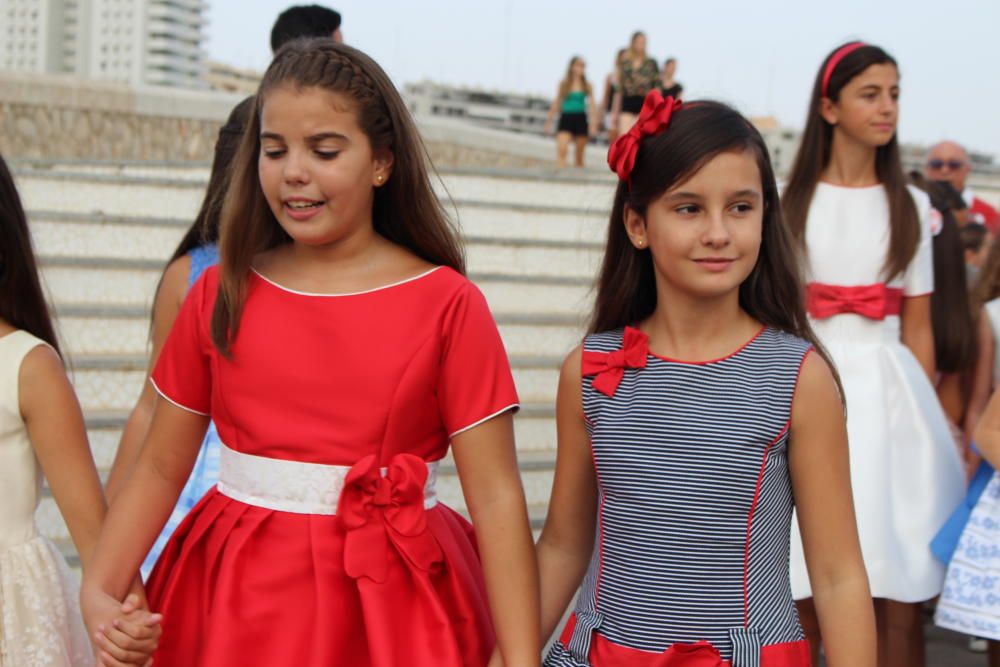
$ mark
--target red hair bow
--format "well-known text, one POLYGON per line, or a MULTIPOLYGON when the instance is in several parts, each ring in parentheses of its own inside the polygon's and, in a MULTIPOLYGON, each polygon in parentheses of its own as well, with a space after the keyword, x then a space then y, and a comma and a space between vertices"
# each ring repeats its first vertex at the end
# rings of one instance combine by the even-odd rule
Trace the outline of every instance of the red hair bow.
POLYGON ((682 107, 681 101, 670 96, 664 99, 658 90, 652 90, 646 96, 638 118, 629 131, 621 136, 612 144, 608 154, 608 164, 621 180, 628 181, 632 172, 641 140, 645 137, 658 134, 667 128, 673 113, 682 107))

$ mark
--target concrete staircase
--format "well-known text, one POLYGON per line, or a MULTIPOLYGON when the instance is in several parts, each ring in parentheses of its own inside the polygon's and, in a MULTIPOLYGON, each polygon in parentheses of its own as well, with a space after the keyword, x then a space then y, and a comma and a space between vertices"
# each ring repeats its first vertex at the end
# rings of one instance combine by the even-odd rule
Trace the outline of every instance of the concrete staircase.
MULTIPOLYGON (((149 309, 165 261, 192 220, 202 199, 208 169, 198 164, 56 163, 34 161, 15 164, 17 183, 29 217, 44 280, 56 312, 61 339, 68 354, 72 378, 86 415, 91 445, 102 477, 108 475, 123 424, 144 382, 148 351, 149 309)), ((588 311, 613 191, 613 179, 592 173, 568 175, 554 172, 477 171, 444 171, 437 188, 460 223, 465 238, 470 276, 487 295, 509 353, 523 407, 515 422, 521 470, 535 527, 540 528, 551 485, 555 451, 554 405, 559 365, 563 356, 580 340, 582 321, 588 311)), ((39 511, 39 523, 73 560, 73 547, 54 501, 47 495, 39 511)), ((447 461, 438 486, 443 500, 458 510, 465 507, 454 466, 447 461)))

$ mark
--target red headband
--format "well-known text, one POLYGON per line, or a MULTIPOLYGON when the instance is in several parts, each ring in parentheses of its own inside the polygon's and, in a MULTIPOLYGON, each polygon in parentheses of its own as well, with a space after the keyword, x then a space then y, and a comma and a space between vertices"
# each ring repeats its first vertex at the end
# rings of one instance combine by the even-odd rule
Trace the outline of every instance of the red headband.
POLYGON ((847 44, 839 49, 829 58, 823 74, 821 89, 821 97, 828 97, 828 84, 834 70, 845 57, 856 50, 867 45, 863 42, 858 41, 847 44))
POLYGON ((681 101, 670 96, 663 98, 659 90, 654 89, 647 94, 637 120, 627 133, 620 136, 611 146, 608 153, 608 163, 612 171, 618 175, 619 179, 628 182, 632 171, 641 140, 645 137, 658 134, 668 127, 672 113, 680 109, 682 105, 681 101))

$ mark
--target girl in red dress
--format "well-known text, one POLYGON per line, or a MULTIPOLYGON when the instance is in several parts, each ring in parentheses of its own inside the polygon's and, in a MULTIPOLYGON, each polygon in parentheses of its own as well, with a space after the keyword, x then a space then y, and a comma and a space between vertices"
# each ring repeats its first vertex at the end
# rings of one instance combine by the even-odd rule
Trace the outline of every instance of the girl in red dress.
MULTIPOLYGON (((512 416, 518 402, 506 354, 483 295, 466 277, 458 238, 432 191, 421 141, 405 106, 384 71, 365 54, 325 39, 291 43, 279 52, 264 76, 231 176, 223 217, 219 266, 210 269, 191 290, 150 378, 160 395, 140 459, 110 512, 81 598, 91 628, 113 623, 132 575, 165 522, 189 473, 210 417, 222 441, 220 480, 179 526, 147 582, 151 609, 163 613, 163 636, 153 661, 159 666, 485 666, 496 644, 505 666, 539 664, 537 570, 514 450, 512 416), (451 446, 475 528, 436 500, 436 468, 451 446)), ((95 641, 117 659, 136 659, 126 640, 115 643, 107 633, 95 641)))

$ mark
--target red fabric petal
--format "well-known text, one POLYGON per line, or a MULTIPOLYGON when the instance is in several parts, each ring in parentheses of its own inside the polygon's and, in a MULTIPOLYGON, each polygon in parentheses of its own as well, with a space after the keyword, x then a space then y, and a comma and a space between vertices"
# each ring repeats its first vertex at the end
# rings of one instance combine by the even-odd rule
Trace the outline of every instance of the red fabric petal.
POLYGON ((345 572, 356 580, 365 577, 379 583, 385 582, 388 574, 389 561, 387 552, 390 544, 406 559, 415 566, 426 571, 437 571, 444 557, 441 547, 427 529, 426 512, 424 506, 424 488, 427 477, 426 463, 420 457, 402 452, 391 459, 384 477, 373 455, 367 456, 354 465, 347 475, 337 511, 345 530, 344 559, 345 572))
POLYGON ((682 102, 670 96, 663 98, 659 90, 652 90, 647 95, 635 124, 624 134, 619 137, 609 149, 608 163, 612 171, 622 180, 627 182, 630 177, 641 142, 644 137, 657 134, 668 128, 673 112, 681 108, 682 102))

